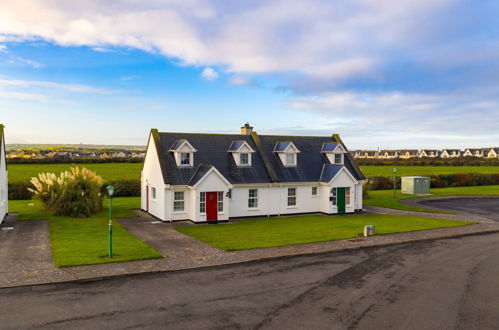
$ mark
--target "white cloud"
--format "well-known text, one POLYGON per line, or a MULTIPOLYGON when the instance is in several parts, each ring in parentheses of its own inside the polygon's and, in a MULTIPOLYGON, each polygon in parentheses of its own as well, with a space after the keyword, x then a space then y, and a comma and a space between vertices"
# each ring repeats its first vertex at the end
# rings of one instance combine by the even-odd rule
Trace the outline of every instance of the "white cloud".
POLYGON ((141 77, 137 75, 129 75, 127 76, 123 76, 118 79, 120 80, 127 81, 139 79, 141 77))
POLYGON ((23 64, 28 65, 34 68, 42 68, 43 66, 42 64, 38 62, 33 60, 27 59, 17 56, 11 56, 8 61, 8 62, 12 64, 19 63, 23 64))
POLYGON ((92 86, 77 84, 67 84, 51 82, 47 81, 25 80, 0 79, 0 88, 10 87, 11 88, 27 88, 36 87, 50 89, 56 89, 65 91, 70 92, 79 93, 83 93, 100 94, 107 95, 120 93, 120 91, 94 87, 92 86))
POLYGON ((219 74, 213 69, 209 67, 207 67, 201 72, 201 76, 204 80, 211 81, 216 80, 219 76, 219 74))
POLYGON ((411 54, 415 44, 422 44, 434 41, 434 31, 421 25, 421 19, 448 7, 455 1, 449 0, 408 0, 398 3, 392 1, 354 0, 346 2, 332 2, 301 0, 290 2, 286 0, 262 1, 232 5, 222 2, 198 0, 158 2, 154 0, 144 1, 101 1, 93 0, 78 2, 32 0, 28 1, 5 0, 0 3, 0 34, 4 34, 4 38, 40 38, 66 46, 88 45, 99 51, 107 51, 111 47, 130 47, 158 53, 178 59, 185 64, 199 66, 223 66, 227 71, 237 73, 281 73, 294 72, 310 77, 330 80, 334 82, 365 75, 372 75, 385 64, 387 54, 394 52, 405 52, 411 54))
POLYGON ((258 86, 258 83, 252 79, 248 77, 242 76, 233 76, 228 79, 228 84, 234 86, 251 86, 253 87, 258 86))
POLYGON ((0 98, 4 98, 22 100, 33 101, 38 102, 45 103, 49 101, 49 99, 46 95, 33 93, 18 92, 10 91, 6 91, 0 90, 0 98))

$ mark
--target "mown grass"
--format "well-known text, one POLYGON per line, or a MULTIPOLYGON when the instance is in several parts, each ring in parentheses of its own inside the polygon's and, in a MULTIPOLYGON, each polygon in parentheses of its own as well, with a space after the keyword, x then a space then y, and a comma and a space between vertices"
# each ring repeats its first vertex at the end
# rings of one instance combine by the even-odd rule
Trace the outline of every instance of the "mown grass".
POLYGON ((393 177, 393 167, 397 168, 397 176, 433 175, 446 174, 468 173, 491 174, 499 173, 499 166, 360 166, 360 167, 365 176, 376 176, 393 177))
MULTIPOLYGON (((118 222, 113 220, 113 258, 108 258, 108 214, 107 201, 105 201, 106 207, 99 213, 89 218, 75 218, 54 216, 42 208, 42 204, 38 201, 18 201, 9 201, 10 212, 20 213, 18 221, 43 220, 48 220, 54 264, 58 267, 62 267, 106 263, 159 258, 163 256, 156 250, 130 233, 118 222)), ((113 198, 113 218, 134 217, 138 216, 130 210, 140 208, 140 198, 132 197, 128 198, 113 198)))
POLYGON ((140 173, 142 169, 142 163, 88 163, 84 164, 8 164, 9 177, 9 181, 17 181, 28 180, 42 172, 49 172, 58 174, 72 167, 77 166, 81 168, 83 167, 95 171, 106 180, 129 179, 140 179, 140 173))
POLYGON ((470 222, 466 222, 442 219, 376 214, 362 215, 334 216, 315 215, 269 218, 245 219, 238 223, 214 225, 191 226, 175 227, 175 230, 226 251, 240 250, 300 244, 346 239, 361 236, 365 225, 375 225, 376 234, 382 235, 403 232, 474 224, 470 222))
POLYGON ((493 185, 489 186, 476 186, 462 187, 440 188, 433 188, 430 190, 431 196, 422 196, 401 194, 399 190, 396 193, 396 199, 393 198, 393 191, 389 190, 381 190, 369 191, 369 198, 363 201, 364 205, 376 206, 402 210, 426 212, 439 213, 449 213, 447 212, 442 212, 434 210, 407 205, 399 202, 400 200, 404 199, 420 197, 442 196, 469 195, 499 195, 499 185, 493 185))

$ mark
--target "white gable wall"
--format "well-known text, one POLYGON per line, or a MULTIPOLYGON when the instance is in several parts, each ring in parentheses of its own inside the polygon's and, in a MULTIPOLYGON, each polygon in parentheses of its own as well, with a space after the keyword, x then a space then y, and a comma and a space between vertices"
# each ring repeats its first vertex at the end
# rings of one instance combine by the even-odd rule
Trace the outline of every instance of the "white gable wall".
POLYGON ((8 212, 8 176, 5 158, 5 146, 2 138, 2 142, 0 146, 0 223, 2 223, 5 217, 8 212))
POLYGON ((165 186, 155 145, 152 135, 150 137, 141 177, 141 208, 146 211, 147 207, 146 186, 149 186, 149 208, 148 212, 154 216, 162 220, 167 219, 165 212, 166 199, 165 186), (156 198, 152 199, 152 188, 156 188, 156 198))
MULTIPOLYGON (((356 209, 357 198, 358 200, 357 186, 355 182, 351 176, 345 170, 341 170, 333 179, 330 183, 331 188, 336 187, 338 188, 343 187, 350 187, 350 204, 346 205, 345 210, 347 213, 354 212, 357 208, 356 209)), ((329 203, 330 207, 330 213, 338 213, 337 207, 329 203)))
POLYGON ((228 220, 231 215, 230 214, 229 200, 226 195, 228 194, 229 187, 225 181, 221 178, 219 174, 214 171, 212 171, 201 180, 197 186, 197 189, 193 189, 193 204, 191 210, 191 219, 194 221, 206 221, 206 214, 200 214, 200 192, 218 192, 223 191, 224 207, 224 211, 218 213, 218 220, 228 220))

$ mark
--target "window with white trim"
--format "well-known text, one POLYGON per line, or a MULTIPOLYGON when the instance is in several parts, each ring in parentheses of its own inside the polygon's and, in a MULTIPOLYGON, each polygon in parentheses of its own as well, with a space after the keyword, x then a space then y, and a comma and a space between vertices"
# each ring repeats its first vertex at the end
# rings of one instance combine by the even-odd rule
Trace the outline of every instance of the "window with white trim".
POLYGON ((245 166, 243 165, 247 165, 251 164, 249 162, 249 154, 247 153, 241 153, 239 154, 240 160, 240 165, 245 166))
POLYGON ((176 212, 180 212, 184 211, 185 204, 184 193, 183 191, 176 191, 175 193, 174 191, 174 196, 173 211, 176 212))
POLYGON ((206 213, 206 192, 200 192, 200 213, 206 213))
POLYGON ((346 205, 350 205, 351 198, 350 191, 350 187, 346 187, 345 190, 345 203, 346 205))
POLYGON ((151 196, 154 201, 156 198, 156 189, 155 187, 151 187, 151 196))
POLYGON ((331 202, 333 206, 336 206, 337 204, 337 188, 332 188, 331 193, 331 202))
POLYGON ((312 187, 312 196, 317 196, 317 187, 312 187))
POLYGON ((288 166, 292 166, 296 165, 296 154, 294 153, 286 153, 286 165, 288 166))
POLYGON ((184 153, 180 153, 180 165, 191 165, 191 155, 192 154, 183 152, 184 153))
POLYGON ((340 154, 334 154, 334 163, 337 164, 341 164, 342 162, 342 155, 340 154))
POLYGON ((249 189, 248 192, 248 208, 257 208, 258 206, 258 189, 249 189))
POLYGON ((288 188, 288 192, 287 203, 288 206, 296 206, 296 188, 288 188))
POLYGON ((224 211, 224 193, 223 191, 219 191, 217 194, 218 196, 217 200, 217 204, 218 212, 221 213, 224 211))

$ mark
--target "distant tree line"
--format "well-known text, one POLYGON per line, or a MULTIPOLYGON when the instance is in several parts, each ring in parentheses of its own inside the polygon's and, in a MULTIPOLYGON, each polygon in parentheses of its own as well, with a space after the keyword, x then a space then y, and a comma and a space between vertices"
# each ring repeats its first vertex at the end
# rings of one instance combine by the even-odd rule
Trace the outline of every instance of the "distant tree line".
POLYGON ((69 159, 49 158, 33 159, 13 158, 7 159, 7 164, 75 164, 98 163, 141 163, 145 160, 143 158, 129 157, 122 158, 73 158, 69 159))

